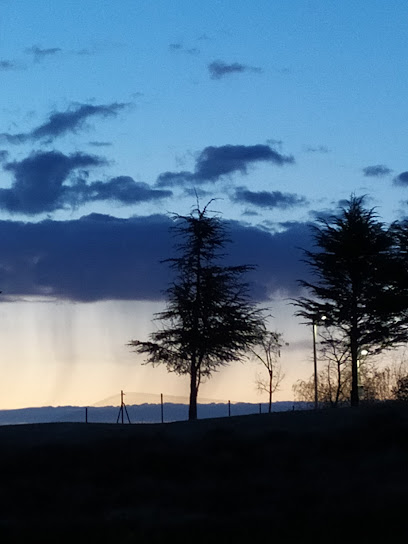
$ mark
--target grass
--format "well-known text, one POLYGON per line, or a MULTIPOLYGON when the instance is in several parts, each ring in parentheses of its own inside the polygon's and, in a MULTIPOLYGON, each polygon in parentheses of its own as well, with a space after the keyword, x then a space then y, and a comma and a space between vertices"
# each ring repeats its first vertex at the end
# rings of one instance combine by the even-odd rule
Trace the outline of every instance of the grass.
POLYGON ((157 425, 124 425, 65 423, 0 427, 0 542, 122 542, 190 542, 258 542, 279 540, 283 542, 383 542, 408 537, 406 508, 408 496, 408 406, 391 404, 379 406, 312 412, 287 412, 157 425))

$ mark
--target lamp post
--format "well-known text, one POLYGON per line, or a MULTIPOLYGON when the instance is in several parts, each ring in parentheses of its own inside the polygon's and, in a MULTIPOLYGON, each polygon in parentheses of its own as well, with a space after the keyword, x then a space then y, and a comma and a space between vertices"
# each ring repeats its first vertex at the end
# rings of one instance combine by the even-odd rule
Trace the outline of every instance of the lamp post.
POLYGON ((363 398, 364 392, 364 388, 362 384, 361 377, 361 372, 360 368, 361 362, 360 357, 364 357, 368 355, 368 353, 369 353, 367 349, 362 349, 359 354, 359 358, 357 360, 357 384, 359 396, 359 398, 363 398))
POLYGON ((314 409, 317 410, 318 408, 318 385, 317 362, 317 348, 316 344, 317 330, 317 325, 318 321, 322 321, 326 320, 326 315, 318 316, 313 317, 312 325, 313 337, 313 351, 314 373, 314 409))

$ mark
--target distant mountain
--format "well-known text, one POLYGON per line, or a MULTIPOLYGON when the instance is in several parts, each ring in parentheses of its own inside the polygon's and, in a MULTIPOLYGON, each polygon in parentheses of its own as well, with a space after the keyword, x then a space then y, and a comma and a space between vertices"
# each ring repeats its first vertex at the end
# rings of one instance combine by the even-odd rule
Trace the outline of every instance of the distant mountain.
MULTIPOLYGON (((88 423, 117 423, 118 417, 121 422, 120 406, 87 407, 63 406, 61 407, 50 407, 28 408, 9 410, 0 410, 0 425, 9 425, 39 423, 66 422, 85 422, 87 413, 88 423)), ((229 407, 227 403, 211 403, 209 404, 200 404, 198 408, 198 419, 222 417, 227 417, 230 411, 230 416, 260 413, 260 404, 246 403, 231 403, 229 407)), ((128 424, 128 417, 132 423, 161 423, 161 404, 144 403, 127 406, 124 414, 124 422, 128 424)), ((187 404, 164 402, 163 407, 164 422, 182 421, 188 419, 188 408, 187 404)), ((273 404, 273 411, 283 411, 304 409, 308 407, 305 403, 288 402, 277 402, 273 404)), ((267 412, 267 404, 261 404, 262 413, 267 412)))

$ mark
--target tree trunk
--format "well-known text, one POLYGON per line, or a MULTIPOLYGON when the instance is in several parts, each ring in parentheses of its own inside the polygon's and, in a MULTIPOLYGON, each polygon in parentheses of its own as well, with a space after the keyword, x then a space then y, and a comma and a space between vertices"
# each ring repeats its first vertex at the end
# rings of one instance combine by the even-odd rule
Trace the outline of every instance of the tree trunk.
POLYGON ((194 363, 191 365, 190 380, 190 390, 189 407, 189 411, 188 420, 197 420, 197 398, 198 394, 197 373, 196 366, 194 363))
POLYGON ((351 321, 350 342, 352 373, 351 402, 351 407, 358 407, 359 402, 358 377, 359 338, 358 323, 358 294, 360 290, 357 281, 353 281, 352 293, 351 321))
POLYGON ((351 354, 352 376, 351 399, 351 407, 358 407, 359 403, 358 378, 358 349, 357 326, 353 325, 351 331, 350 340, 351 354))
POLYGON ((342 384, 341 378, 342 380, 340 363, 338 360, 337 365, 337 384, 335 402, 335 407, 337 407, 339 402, 340 395, 342 384))

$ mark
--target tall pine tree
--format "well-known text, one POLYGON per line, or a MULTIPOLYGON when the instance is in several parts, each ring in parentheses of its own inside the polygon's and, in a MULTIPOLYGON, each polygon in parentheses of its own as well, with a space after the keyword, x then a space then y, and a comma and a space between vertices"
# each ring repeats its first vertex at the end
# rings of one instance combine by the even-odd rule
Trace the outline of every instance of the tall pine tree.
POLYGON ((256 307, 249 295, 248 285, 243 280, 243 275, 253 267, 247 265, 233 266, 222 266, 221 261, 227 240, 224 223, 216 215, 209 215, 208 205, 201 210, 199 206, 189 215, 185 216, 176 215, 174 229, 177 241, 176 248, 177 256, 167 260, 175 272, 175 280, 167 289, 167 305, 164 311, 157 313, 154 320, 160 323, 160 328, 151 334, 149 342, 134 340, 129 343, 138 353, 147 355, 146 363, 166 365, 169 371, 182 375, 189 375, 190 383, 189 420, 197 419, 197 398, 200 384, 204 377, 208 377, 221 366, 231 362, 241 360, 250 347, 258 342, 264 331, 263 311, 256 307))
POLYGON ((377 353, 406 341, 407 334, 405 320, 403 316, 406 301, 401 298, 396 275, 397 263, 393 236, 378 219, 373 209, 368 210, 363 207, 363 197, 352 196, 339 215, 326 220, 321 220, 319 225, 313 227, 314 239, 317 251, 305 251, 305 260, 311 269, 316 281, 310 282, 301 280, 300 284, 309 292, 310 296, 300 297, 295 303, 299 308, 297 315, 304 317, 311 323, 323 315, 327 316, 328 323, 338 329, 340 337, 345 338, 350 355, 352 376, 351 395, 351 406, 357 406, 359 402, 358 379, 358 363, 361 352, 365 348, 370 353, 377 353))

